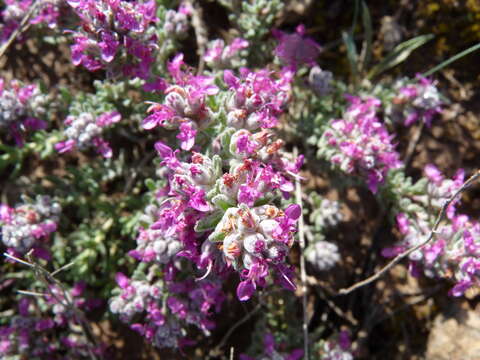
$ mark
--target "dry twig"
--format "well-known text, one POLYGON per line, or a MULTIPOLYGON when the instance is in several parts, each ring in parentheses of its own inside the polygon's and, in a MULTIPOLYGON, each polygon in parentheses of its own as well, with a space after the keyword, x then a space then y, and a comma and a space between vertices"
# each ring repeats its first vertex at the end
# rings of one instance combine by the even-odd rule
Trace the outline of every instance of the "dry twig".
POLYGON ((317 287, 317 293, 320 298, 326 303, 328 307, 330 307, 335 314, 341 318, 347 321, 353 326, 358 326, 358 321, 349 313, 345 312, 332 301, 323 293, 323 289, 319 287, 317 287))
POLYGON ((471 176, 450 198, 446 200, 441 209, 441 210, 436 219, 434 225, 425 241, 407 250, 398 255, 380 270, 373 275, 347 288, 341 289, 337 292, 341 295, 346 295, 357 289, 376 281, 404 258, 408 256, 415 251, 421 248, 431 242, 438 229, 439 225, 443 218, 449 205, 462 193, 480 177, 480 170, 477 170, 474 175, 471 176))
POLYGON ((412 138, 408 145, 404 162, 405 164, 405 168, 409 166, 412 159, 413 154, 419 142, 422 135, 423 130, 425 126, 425 122, 422 121, 420 125, 416 128, 412 138))
MULTIPOLYGON (((70 311, 78 322, 86 339, 95 346, 98 345, 92 330, 83 312, 76 307, 70 295, 64 285, 58 280, 49 271, 33 260, 30 252, 26 254, 27 261, 17 258, 4 252, 4 256, 12 260, 31 268, 34 273, 35 277, 43 283, 49 295, 53 297, 57 302, 70 311), (59 297, 57 293, 53 291, 51 286, 52 284, 58 287, 62 291, 63 298, 59 297)), ((21 294, 33 296, 45 296, 48 294, 39 293, 31 291, 19 290, 18 292, 21 294)), ((90 359, 94 360, 98 359, 89 345, 88 350, 90 359)), ((57 274, 61 271, 70 266, 70 264, 68 264, 55 272, 57 274)))
MULTIPOLYGON (((303 217, 303 212, 302 193, 300 181, 299 177, 296 177, 295 180, 296 190, 295 188, 296 203, 300 206, 302 214, 299 219, 299 225, 298 232, 299 236, 300 254, 300 265, 301 277, 302 297, 303 319, 302 329, 303 327, 304 347, 304 359, 308 360, 309 358, 308 324, 307 303, 307 279, 305 265, 305 235, 303 217)), ((295 146, 294 151, 294 157, 296 158, 298 155, 298 150, 295 146)))
POLYGON ((260 301, 255 307, 255 308, 248 313, 231 327, 229 329, 227 332, 218 344, 210 353, 213 356, 217 356, 221 354, 221 350, 229 338, 236 329, 247 321, 262 307, 262 303, 260 301))
POLYGON ((2 57, 7 50, 19 35, 28 28, 29 24, 27 25, 28 22, 35 12, 39 6, 41 2, 42 1, 34 1, 29 10, 25 15, 21 21, 17 29, 14 31, 12 33, 8 39, 2 46, 0 49, 0 58, 2 57))
POLYGON ((204 67, 204 56, 206 48, 208 41, 208 31, 205 23, 203 19, 203 11, 200 5, 196 2, 192 1, 188 1, 191 9, 192 25, 195 31, 195 35, 197 44, 197 53, 199 57, 199 64, 197 74, 202 74, 204 67))

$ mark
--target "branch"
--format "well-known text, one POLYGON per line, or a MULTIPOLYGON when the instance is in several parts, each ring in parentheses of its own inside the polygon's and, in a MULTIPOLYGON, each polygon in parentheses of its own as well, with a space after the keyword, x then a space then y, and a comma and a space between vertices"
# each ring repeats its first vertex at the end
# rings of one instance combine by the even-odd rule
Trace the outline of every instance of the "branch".
POLYGON ((446 200, 441 209, 431 230, 427 239, 422 242, 398 255, 380 270, 373 275, 347 288, 340 289, 338 293, 340 295, 345 295, 359 288, 369 284, 377 280, 403 259, 415 251, 423 247, 433 240, 434 236, 437 232, 439 225, 443 218, 449 205, 462 193, 480 177, 480 170, 477 170, 451 197, 446 200))
POLYGON ((27 23, 33 15, 39 5, 40 5, 41 1, 37 1, 32 4, 29 10, 25 15, 21 21, 18 27, 10 36, 8 40, 4 43, 0 49, 0 58, 1 58, 10 46, 21 33, 28 28, 27 23))
POLYGON ((204 60, 204 55, 206 50, 206 46, 208 42, 208 31, 205 23, 203 19, 203 11, 199 3, 193 0, 187 1, 190 5, 192 13, 191 14, 192 19, 191 23, 195 31, 196 40, 197 44, 197 53, 199 57, 199 64, 197 72, 197 75, 202 73, 205 65, 204 60))
MULTIPOLYGON (((303 216, 302 189, 301 191, 300 177, 296 175, 295 180, 295 191, 296 203, 300 206, 302 214, 299 219, 299 225, 298 230, 300 250, 300 265, 301 277, 302 297, 303 319, 302 330, 303 328, 304 346, 304 359, 309 360, 309 350, 308 327, 307 300, 307 279, 305 265, 305 236, 303 216)), ((296 158, 298 155, 298 150, 295 146, 294 151, 294 157, 296 158)))
MULTIPOLYGON (((31 252, 26 254, 27 261, 17 258, 4 252, 4 256, 31 268, 33 270, 35 277, 43 283, 49 295, 53 297, 57 302, 74 314, 74 317, 78 322, 86 339, 93 345, 97 346, 97 342, 92 330, 83 312, 77 308, 73 302, 71 297, 64 285, 57 279, 52 276, 71 266, 71 263, 64 266, 53 273, 51 273, 32 259, 31 252), (62 292, 63 298, 61 298, 53 291, 51 286, 52 284, 56 285, 62 292)), ((48 294, 44 294, 30 291, 20 290, 17 292, 24 295, 37 296, 45 296, 48 294)), ((89 353, 90 359, 94 360, 98 359, 89 345, 87 349, 89 353)))
POLYGON ((229 338, 236 329, 247 321, 262 307, 262 303, 261 302, 256 305, 254 309, 248 313, 242 318, 233 325, 227 332, 216 347, 210 352, 212 356, 216 356, 221 353, 221 349, 225 344, 229 338))

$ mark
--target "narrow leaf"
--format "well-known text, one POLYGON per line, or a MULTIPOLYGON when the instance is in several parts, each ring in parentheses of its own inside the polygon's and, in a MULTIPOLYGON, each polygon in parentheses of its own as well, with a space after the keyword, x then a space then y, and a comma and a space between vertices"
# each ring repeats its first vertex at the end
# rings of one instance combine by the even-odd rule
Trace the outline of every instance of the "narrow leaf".
POLYGON ((398 45, 378 64, 372 68, 367 77, 369 79, 370 79, 395 66, 405 61, 414 50, 420 47, 432 39, 433 39, 434 35, 431 34, 427 35, 422 35, 408 40, 398 45))

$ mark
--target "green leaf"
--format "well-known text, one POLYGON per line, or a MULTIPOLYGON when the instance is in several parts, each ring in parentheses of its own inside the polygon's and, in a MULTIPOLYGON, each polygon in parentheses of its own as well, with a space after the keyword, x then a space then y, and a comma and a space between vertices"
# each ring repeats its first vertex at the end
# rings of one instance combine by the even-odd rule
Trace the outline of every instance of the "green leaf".
POLYGON ((409 190, 415 195, 421 195, 425 193, 428 182, 428 179, 426 178, 422 178, 416 182, 409 190))
POLYGON ((223 210, 226 211, 227 209, 235 206, 235 204, 231 202, 231 201, 226 195, 222 194, 217 194, 219 195, 215 195, 212 199, 211 202, 218 207, 223 210))
POLYGON ((429 41, 435 37, 432 33, 427 35, 421 35, 403 42, 395 47, 381 62, 373 67, 366 77, 369 79, 374 78, 383 72, 401 63, 407 59, 414 50, 422 46, 429 41))
POLYGON ((357 78, 358 70, 358 56, 356 46, 354 42, 353 36, 349 33, 345 32, 342 33, 342 38, 347 50, 347 56, 350 66, 352 75, 356 78, 357 78))
POLYGON ((362 71, 366 70, 371 59, 372 52, 372 48, 373 34, 371 16, 368 7, 364 1, 362 1, 362 20, 365 33, 365 38, 364 43, 362 49, 362 71))
POLYGON ((226 236, 226 233, 219 231, 221 232, 214 232, 208 237, 208 241, 215 242, 223 242, 226 236))
POLYGON ((221 177, 223 173, 222 168, 222 160, 220 156, 218 155, 214 155, 212 159, 213 163, 214 172, 216 177, 219 178, 221 177))
POLYGON ((477 50, 480 49, 480 43, 474 45, 444 61, 428 71, 421 74, 423 77, 427 77, 440 70, 448 65, 477 50))
POLYGON ((225 130, 221 136, 221 140, 222 148, 225 149, 229 149, 230 145, 231 138, 234 133, 235 133, 235 129, 231 128, 229 128, 225 130))
POLYGON ((224 213, 223 211, 218 210, 204 218, 201 219, 195 224, 194 229, 197 232, 202 232, 210 230, 213 230, 222 218, 224 213))
POLYGON ((61 88, 60 89, 60 94, 63 100, 68 104, 70 104, 72 102, 73 98, 70 92, 67 88, 63 87, 61 88))
POLYGON ((153 191, 155 191, 156 187, 156 185, 153 179, 149 178, 148 178, 146 179, 145 180, 145 184, 148 189, 148 190, 153 191))

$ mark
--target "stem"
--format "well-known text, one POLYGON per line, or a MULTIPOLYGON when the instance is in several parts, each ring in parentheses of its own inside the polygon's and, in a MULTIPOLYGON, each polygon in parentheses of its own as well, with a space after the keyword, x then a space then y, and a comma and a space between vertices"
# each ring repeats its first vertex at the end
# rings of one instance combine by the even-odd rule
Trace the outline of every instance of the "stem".
POLYGON ((404 162, 405 164, 405 168, 408 168, 412 159, 413 154, 419 142, 425 125, 425 121, 422 121, 415 131, 413 137, 409 143, 408 146, 404 162))

